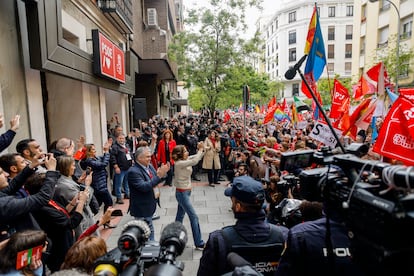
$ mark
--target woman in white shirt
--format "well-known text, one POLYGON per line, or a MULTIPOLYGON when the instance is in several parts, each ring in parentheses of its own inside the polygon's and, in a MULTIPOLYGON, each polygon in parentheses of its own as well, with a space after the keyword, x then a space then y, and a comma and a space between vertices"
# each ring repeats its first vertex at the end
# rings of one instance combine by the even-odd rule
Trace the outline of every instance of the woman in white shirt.
POLYGON ((198 217, 191 203, 190 199, 192 187, 191 178, 192 170, 192 166, 196 165, 204 156, 204 150, 203 152, 204 145, 201 141, 197 146, 198 150, 196 154, 190 156, 185 146, 183 145, 177 145, 172 152, 172 157, 175 163, 173 183, 176 188, 176 197, 178 204, 177 212, 175 221, 181 222, 182 224, 186 212, 188 214, 192 230, 196 250, 203 250, 205 245, 201 235, 198 217))

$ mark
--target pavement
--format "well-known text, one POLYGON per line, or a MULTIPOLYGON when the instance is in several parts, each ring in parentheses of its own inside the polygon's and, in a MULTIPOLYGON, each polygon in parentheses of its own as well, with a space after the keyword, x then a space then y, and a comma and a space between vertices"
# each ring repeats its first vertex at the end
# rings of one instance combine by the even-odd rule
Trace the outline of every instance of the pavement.
MULTIPOLYGON (((199 177, 201 181, 193 181, 193 188, 191 196, 192 203, 198 215, 203 239, 206 243, 210 232, 235 223, 235 219, 231 210, 231 202, 229 198, 223 195, 229 181, 221 181, 219 185, 215 185, 215 187, 209 187, 207 179, 207 173, 202 173, 199 177)), ((158 241, 163 228, 170 223, 174 222, 177 209, 177 202, 175 198, 175 188, 168 186, 162 186, 160 198, 161 207, 158 207, 156 212, 161 217, 153 221, 155 232, 155 239, 158 241)), ((187 231, 188 239, 185 250, 177 259, 184 263, 184 268, 183 275, 187 276, 192 276, 197 274, 200 259, 203 251, 195 250, 190 223, 187 214, 184 219, 183 224, 187 231)), ((133 219, 128 212, 129 200, 124 200, 124 204, 115 204, 114 208, 123 210, 123 217, 115 217, 110 223, 119 225, 113 229, 103 229, 101 226, 100 233, 101 237, 105 239, 109 250, 115 248, 119 237, 122 232, 124 224, 133 219)))

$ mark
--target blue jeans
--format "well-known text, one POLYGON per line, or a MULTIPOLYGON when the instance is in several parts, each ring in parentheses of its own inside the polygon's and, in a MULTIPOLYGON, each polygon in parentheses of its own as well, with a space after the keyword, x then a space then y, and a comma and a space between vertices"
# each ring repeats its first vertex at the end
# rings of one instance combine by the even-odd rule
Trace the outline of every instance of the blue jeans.
POLYGON ((197 215, 190 201, 191 191, 192 190, 190 190, 182 192, 176 191, 176 198, 178 203, 178 207, 175 221, 181 222, 182 224, 184 217, 185 213, 187 213, 188 214, 192 230, 194 242, 195 246, 202 246, 204 245, 204 241, 202 239, 199 223, 199 220, 197 215))
POLYGON ((118 174, 114 173, 114 178, 113 182, 115 193, 116 198, 120 199, 121 197, 122 199, 121 188, 122 187, 124 189, 125 195, 129 196, 129 192, 128 179, 126 176, 128 171, 124 170, 121 170, 120 174, 118 174))
POLYGON ((150 231, 150 235, 149 240, 153 241, 155 240, 154 233, 154 228, 152 220, 152 216, 150 217, 135 217, 136 220, 142 220, 146 222, 147 222, 147 223, 149 227, 151 232, 150 231))

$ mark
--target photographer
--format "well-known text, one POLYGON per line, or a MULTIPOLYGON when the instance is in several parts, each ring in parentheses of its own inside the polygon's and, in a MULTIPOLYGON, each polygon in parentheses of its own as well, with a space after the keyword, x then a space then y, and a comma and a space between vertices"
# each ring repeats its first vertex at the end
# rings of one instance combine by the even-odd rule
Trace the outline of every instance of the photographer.
MULTIPOLYGON (((285 198, 293 198, 292 194, 289 191, 287 194, 283 193, 278 190, 278 182, 280 181, 280 177, 277 175, 273 175, 272 177, 271 175, 266 191, 266 200, 267 204, 266 209, 268 222, 273 224, 277 224, 281 221, 278 214, 276 214, 276 206, 285 198)), ((290 189, 287 190, 290 191, 290 189)))

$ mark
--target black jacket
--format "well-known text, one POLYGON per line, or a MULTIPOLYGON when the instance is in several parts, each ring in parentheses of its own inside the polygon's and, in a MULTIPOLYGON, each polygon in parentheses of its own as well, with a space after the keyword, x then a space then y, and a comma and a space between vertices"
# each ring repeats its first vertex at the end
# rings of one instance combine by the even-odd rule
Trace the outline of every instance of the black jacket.
POLYGON ((35 211, 48 204, 54 193, 56 182, 60 175, 59 172, 53 171, 48 171, 46 174, 46 178, 43 185, 38 193, 24 198, 17 198, 15 194, 22 186, 28 177, 35 172, 27 166, 23 171, 10 181, 9 186, 0 191, 0 228, 11 232, 32 229, 38 229, 38 226, 31 216, 31 212, 35 211))
POLYGON ((116 143, 112 145, 110 153, 110 162, 111 166, 118 165, 119 167, 122 171, 126 171, 131 167, 133 158, 132 153, 130 149, 126 143, 124 148, 123 147, 117 143, 116 143), (129 155, 129 158, 126 157, 129 155))
MULTIPOLYGON (((222 229, 210 233, 209 238, 203 251, 203 254, 200 260, 200 264, 197 275, 202 276, 222 275, 233 270, 231 266, 227 261, 227 255, 230 251, 222 234, 222 229)), ((280 242, 284 242, 288 230, 284 227, 280 227, 266 223, 264 211, 260 211, 259 213, 236 213, 235 216, 238 219, 234 227, 239 234, 248 242, 253 243, 261 242, 269 236, 270 232, 270 227, 278 227, 280 231, 280 242)))
POLYGON ((107 167, 109 163, 110 154, 108 153, 104 153, 104 155, 99 157, 93 158, 88 158, 81 160, 80 164, 82 168, 82 169, 86 169, 88 166, 91 167, 93 172, 92 177, 92 182, 91 186, 97 191, 104 191, 108 190, 107 179, 108 176, 107 167))
POLYGON ((345 225, 334 220, 330 220, 330 225, 332 245, 336 254, 334 258, 333 272, 326 252, 326 218, 322 218, 317 220, 305 222, 297 225, 293 227, 289 230, 285 252, 282 256, 275 275, 281 276, 290 275, 290 276, 311 275, 329 275, 358 276, 363 275, 356 265, 352 263, 352 258, 350 254, 350 240, 348 236, 348 232, 345 225))

